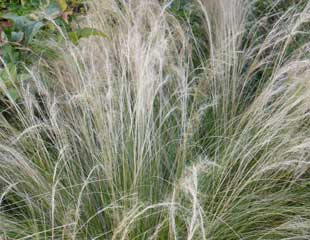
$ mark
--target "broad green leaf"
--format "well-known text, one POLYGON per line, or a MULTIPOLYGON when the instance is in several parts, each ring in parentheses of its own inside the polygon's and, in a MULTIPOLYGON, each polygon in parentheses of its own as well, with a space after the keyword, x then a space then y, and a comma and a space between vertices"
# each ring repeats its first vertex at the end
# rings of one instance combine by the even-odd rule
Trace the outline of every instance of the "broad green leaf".
POLYGON ((66 0, 57 0, 58 5, 59 7, 62 12, 66 10, 67 9, 67 5, 66 0))
POLYGON ((107 38, 107 35, 101 31, 98 30, 93 28, 83 28, 73 32, 70 32, 69 35, 70 39, 74 44, 78 44, 78 41, 82 38, 86 38, 92 36, 100 36, 106 38, 107 38))
POLYGON ((23 31, 25 36, 25 42, 26 44, 30 42, 38 31, 40 30, 40 28, 44 26, 44 23, 40 21, 33 21, 29 20, 26 16, 19 16, 12 14, 7 14, 3 16, 5 17, 3 18, 13 21, 17 29, 23 31))
POLYGON ((16 42, 18 43, 22 41, 24 37, 24 33, 20 31, 18 32, 12 32, 11 35, 11 41, 16 42))
POLYGON ((13 21, 16 27, 16 28, 21 29, 25 28, 25 27, 33 22, 30 20, 25 16, 20 16, 10 13, 6 14, 2 16, 3 19, 7 19, 13 21))
POLYGON ((35 22, 27 26, 26 25, 25 34, 25 40, 26 44, 31 42, 33 38, 39 31, 44 25, 44 23, 39 21, 40 22, 35 22))
POLYGON ((45 12, 50 18, 54 19, 58 17, 61 13, 61 10, 58 4, 56 3, 50 3, 47 7, 45 11, 45 12))

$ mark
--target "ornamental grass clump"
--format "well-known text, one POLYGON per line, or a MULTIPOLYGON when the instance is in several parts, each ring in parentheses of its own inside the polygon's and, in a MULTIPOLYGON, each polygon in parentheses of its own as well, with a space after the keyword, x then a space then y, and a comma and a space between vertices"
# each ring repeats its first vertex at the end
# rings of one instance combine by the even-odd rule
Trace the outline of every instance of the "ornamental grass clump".
POLYGON ((22 101, 18 103, 11 98, 9 106, 0 116, 0 239, 170 239, 310 239, 310 233, 310 82, 309 37, 310 3, 292 3, 280 11, 281 1, 275 3, 262 15, 258 13, 261 1, 233 0, 197 0, 183 6, 183 16, 177 16, 172 1, 142 0, 126 1, 109 0, 105 1, 91 0, 84 24, 104 32, 108 38, 94 37, 82 39, 77 46, 68 40, 60 43, 51 39, 45 44, 58 53, 58 58, 50 61, 42 67, 39 63, 26 69, 32 78, 19 89, 22 101))

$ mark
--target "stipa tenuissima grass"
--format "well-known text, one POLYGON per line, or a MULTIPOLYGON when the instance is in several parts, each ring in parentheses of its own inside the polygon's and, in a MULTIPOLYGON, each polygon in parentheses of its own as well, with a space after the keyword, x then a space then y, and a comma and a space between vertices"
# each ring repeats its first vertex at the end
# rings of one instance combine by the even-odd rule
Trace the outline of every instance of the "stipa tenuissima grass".
MULTIPOLYGON (((309 170, 310 124, 310 62, 308 58, 307 26, 310 15, 310 5, 291 3, 290 7, 277 14, 266 13, 263 17, 255 17, 254 11, 260 2, 241 0, 209 0, 193 1, 187 7, 187 22, 172 14, 170 1, 144 0, 124 1, 109 0, 105 1, 92 0, 86 22, 108 34, 108 39, 94 38, 83 41, 79 46, 51 42, 47 45, 59 53, 59 59, 44 66, 27 67, 33 79, 21 87, 22 105, 10 99, 10 122, 5 111, 1 115, 0 140, 0 194, 0 239, 237 239, 310 239, 310 174, 309 170), (192 11, 203 35, 199 41, 190 25, 192 11), (203 55, 200 49, 208 49, 203 55), (266 19, 273 22, 266 25, 266 19)), ((275 9, 282 1, 277 1, 270 8, 275 9)))

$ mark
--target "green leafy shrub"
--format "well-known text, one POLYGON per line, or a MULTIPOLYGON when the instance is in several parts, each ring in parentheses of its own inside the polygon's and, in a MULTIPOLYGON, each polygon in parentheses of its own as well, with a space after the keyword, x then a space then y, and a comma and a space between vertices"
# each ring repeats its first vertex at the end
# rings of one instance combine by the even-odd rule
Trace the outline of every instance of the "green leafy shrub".
POLYGON ((54 57, 44 42, 52 38, 59 42, 69 39, 72 43, 77 44, 80 38, 87 37, 94 35, 106 37, 103 33, 91 28, 80 28, 78 22, 78 17, 87 11, 87 5, 80 0, 71 1, 59 0, 46 1, 40 0, 8 0, 0 4, 1 13, 0 14, 0 51, 2 62, 0 70, 0 75, 1 81, 7 86, 9 96, 2 94, 2 101, 10 97, 15 101, 18 97, 16 87, 20 82, 30 77, 24 67, 34 64, 40 59, 45 58, 54 57))

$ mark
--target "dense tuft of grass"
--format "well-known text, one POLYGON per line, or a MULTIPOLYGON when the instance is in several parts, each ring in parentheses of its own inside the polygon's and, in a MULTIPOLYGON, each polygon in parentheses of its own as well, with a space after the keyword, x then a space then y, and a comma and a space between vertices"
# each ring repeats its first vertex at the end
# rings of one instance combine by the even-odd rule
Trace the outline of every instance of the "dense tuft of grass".
POLYGON ((307 55, 310 13, 310 4, 290 3, 289 8, 279 6, 278 16, 274 16, 274 8, 269 8, 262 14, 261 1, 231 0, 198 0, 182 5, 171 5, 171 1, 139 0, 109 0, 105 1, 91 0, 86 24, 107 34, 107 39, 99 38, 83 39, 78 46, 68 42, 57 43, 49 40, 48 46, 58 52, 58 60, 26 69, 33 78, 21 87, 22 105, 10 99, 11 113, 0 114, 0 239, 7 239, 215 239, 310 239, 310 156, 310 61, 307 55))

